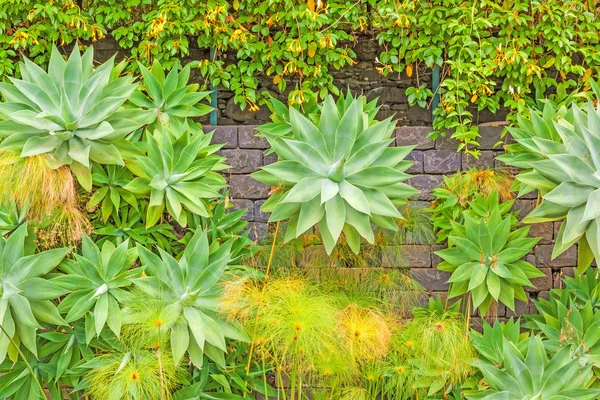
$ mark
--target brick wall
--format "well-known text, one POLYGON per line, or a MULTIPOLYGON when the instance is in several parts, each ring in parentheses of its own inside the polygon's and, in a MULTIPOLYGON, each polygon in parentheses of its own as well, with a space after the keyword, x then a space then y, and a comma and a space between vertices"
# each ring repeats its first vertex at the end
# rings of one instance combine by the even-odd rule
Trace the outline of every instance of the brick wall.
MULTIPOLYGON (((480 126, 481 157, 477 160, 456 152, 457 145, 455 141, 446 137, 434 142, 427 138, 430 127, 404 126, 396 129, 396 145, 418 145, 408 157, 415 162, 408 172, 415 176, 407 182, 421 191, 412 201, 426 206, 432 200, 431 189, 440 185, 444 175, 472 167, 492 167, 501 165, 494 157, 503 151, 493 148, 501 139, 502 126, 480 126)), ((255 136, 255 126, 241 125, 227 125, 215 127, 205 126, 205 131, 216 130, 212 142, 225 144, 220 153, 227 158, 230 168, 227 172, 230 188, 230 196, 236 208, 248 208, 245 219, 249 221, 252 238, 266 235, 268 215, 260 211, 260 207, 268 197, 270 188, 252 179, 250 173, 276 160, 274 154, 267 155, 268 145, 265 139, 255 136)), ((533 299, 539 296, 547 296, 549 289, 560 287, 562 275, 572 275, 576 264, 577 250, 574 246, 555 260, 551 260, 553 242, 558 233, 559 223, 532 224, 531 235, 542 239, 527 260, 537 266, 546 276, 532 280, 536 287, 527 289, 528 296, 533 299)), ((425 243, 412 243, 407 239, 408 244, 404 248, 405 259, 412 272, 413 277, 420 282, 430 295, 446 295, 448 274, 436 269, 439 259, 432 253, 442 246, 425 243)), ((520 217, 524 216, 534 207, 537 195, 533 193, 515 201, 515 208, 521 210, 520 217)), ((516 315, 535 310, 531 301, 527 303, 517 302, 516 315)), ((509 317, 515 314, 501 306, 497 313, 500 318, 509 317)))

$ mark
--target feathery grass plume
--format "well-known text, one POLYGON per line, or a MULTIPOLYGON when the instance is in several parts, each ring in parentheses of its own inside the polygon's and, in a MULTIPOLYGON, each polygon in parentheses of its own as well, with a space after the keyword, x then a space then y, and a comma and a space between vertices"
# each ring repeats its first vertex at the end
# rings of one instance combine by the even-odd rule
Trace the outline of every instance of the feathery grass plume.
POLYGON ((430 391, 437 392, 459 382, 473 374, 472 362, 476 356, 466 334, 467 328, 466 321, 463 315, 459 313, 458 306, 445 310, 439 298, 435 301, 431 298, 427 308, 418 308, 413 310, 414 318, 393 336, 389 357, 390 369, 396 369, 396 373, 389 374, 386 380, 385 390, 389 393, 405 393, 401 399, 423 398, 430 391))
POLYGON ((375 400, 376 398, 366 389, 362 387, 357 386, 355 387, 349 387, 344 389, 341 394, 340 400, 375 400))
POLYGON ((405 219, 398 222, 398 223, 401 228, 401 232, 395 235, 404 243, 409 244, 434 244, 436 239, 433 222, 431 217, 431 213, 427 208, 410 203, 399 211, 405 216, 405 219))
POLYGON ((177 320, 176 316, 167 308, 164 299, 150 296, 146 293, 138 289, 134 289, 124 302, 123 315, 123 323, 120 334, 120 341, 127 346, 149 349, 158 349, 167 347, 170 338, 169 329, 177 320))
POLYGON ((328 358, 328 353, 340 351, 340 337, 337 328, 337 313, 340 308, 336 294, 325 292, 317 285, 311 284, 305 280, 292 275, 284 278, 271 278, 264 282, 247 281, 235 281, 226 285, 221 309, 224 314, 239 321, 251 338, 254 354, 257 359, 268 362, 275 366, 276 379, 278 383, 286 379, 290 382, 289 390, 293 398, 301 398, 307 387, 318 379, 318 363, 328 358))
POLYGON ((15 153, 7 151, 0 151, 0 185, 3 189, 0 193, 0 203, 7 204, 14 203, 20 209, 27 209, 27 219, 33 223, 36 228, 39 244, 43 248, 73 245, 80 241, 82 234, 91 232, 91 225, 84 213, 79 208, 79 199, 76 189, 75 180, 69 168, 65 166, 53 168, 51 156, 43 155, 21 158, 15 153))
POLYGON ((167 350, 160 353, 148 350, 135 350, 125 353, 101 354, 83 366, 90 369, 84 378, 87 384, 86 394, 93 400, 115 399, 132 400, 161 400, 167 398, 178 386, 180 371, 174 363, 170 354, 167 350))
POLYGON ((392 332, 389 319, 378 310, 374 308, 362 307, 352 304, 338 313, 338 324, 343 345, 350 354, 352 358, 358 362, 363 362, 375 359, 381 359, 386 355, 389 349, 392 332))

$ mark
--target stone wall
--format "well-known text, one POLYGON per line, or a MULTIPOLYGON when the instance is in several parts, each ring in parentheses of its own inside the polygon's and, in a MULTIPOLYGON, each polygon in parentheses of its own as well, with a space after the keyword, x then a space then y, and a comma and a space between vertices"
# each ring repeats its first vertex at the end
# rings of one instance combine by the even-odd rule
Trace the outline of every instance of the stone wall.
MULTIPOLYGON (((442 138, 434 143, 427 136, 431 129, 427 127, 405 126, 397 128, 395 133, 397 145, 418 145, 408 157, 415 162, 408 172, 415 176, 407 182, 421 191, 412 201, 425 206, 432 200, 431 189, 440 185, 445 175, 476 166, 481 167, 501 166, 494 156, 502 152, 493 146, 501 140, 502 126, 480 126, 481 157, 477 160, 456 152, 456 142, 448 138, 442 138)), ((220 153, 227 158, 231 167, 227 172, 230 188, 230 197, 236 208, 248 208, 245 219, 249 221, 252 238, 263 237, 267 232, 267 223, 268 215, 260 211, 260 207, 268 197, 270 188, 252 179, 249 174, 260 167, 276 160, 273 154, 267 156, 268 144, 265 139, 255 136, 255 126, 204 126, 205 131, 215 130, 212 142, 225 144, 220 153)), ((528 257, 528 261, 537 266, 546 276, 532 280, 536 287, 525 289, 532 300, 540 296, 547 296, 550 289, 560 287, 562 275, 572 275, 576 264, 577 250, 575 246, 556 259, 551 259, 553 242, 558 233, 559 223, 532 224, 530 236, 541 237, 540 242, 528 257)), ((448 274, 440 271, 435 268, 440 260, 432 253, 441 246, 427 243, 408 243, 404 248, 405 258, 414 278, 419 281, 430 295, 446 295, 448 274)), ((516 200, 514 207, 520 211, 520 217, 526 215, 534 206, 538 195, 534 193, 516 200)), ((517 302, 516 315, 535 310, 531 301, 527 303, 517 302)), ((500 306, 497 317, 506 318, 516 314, 500 306)))
MULTIPOLYGON (((382 50, 375 39, 368 35, 362 35, 354 43, 350 43, 357 56, 357 64, 331 71, 335 86, 344 91, 348 89, 355 94, 364 94, 371 100, 379 97, 381 107, 377 119, 384 119, 393 114, 401 125, 420 126, 432 125, 432 110, 419 107, 409 107, 405 90, 410 87, 425 85, 431 88, 431 70, 420 66, 410 78, 404 73, 390 73, 386 78, 376 71, 376 59, 382 50)), ((256 125, 269 121, 270 111, 266 105, 261 106, 260 110, 256 112, 241 109, 233 100, 233 93, 220 85, 217 89, 218 103, 217 125, 256 125)), ((129 56, 128 51, 122 49, 109 33, 107 37, 94 43, 95 58, 101 62, 116 54, 118 60, 129 56)), ((280 93, 270 76, 259 76, 258 94, 266 91, 279 100, 287 102, 289 92, 295 88, 295 81, 288 79, 286 91, 280 93)), ((500 110, 494 114, 486 110, 480 112, 475 106, 471 111, 477 123, 505 120, 507 110, 500 110)), ((205 60, 209 58, 209 50, 198 48, 195 40, 190 40, 190 56, 182 60, 183 64, 196 60, 205 60)), ((220 54, 220 59, 227 64, 238 62, 234 54, 220 54)), ((192 70, 191 81, 202 84, 206 83, 197 71, 192 70)), ((208 124, 208 115, 202 122, 208 124)))

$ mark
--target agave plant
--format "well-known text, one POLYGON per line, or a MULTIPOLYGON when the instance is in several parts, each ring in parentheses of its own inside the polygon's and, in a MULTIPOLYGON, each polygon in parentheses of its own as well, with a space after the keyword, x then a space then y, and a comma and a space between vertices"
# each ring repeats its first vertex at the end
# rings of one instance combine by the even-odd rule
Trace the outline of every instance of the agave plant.
POLYGON ((513 319, 512 317, 506 322, 499 322, 497 319, 492 326, 485 320, 483 320, 483 328, 482 333, 473 330, 470 334, 472 343, 476 350, 480 358, 485 360, 494 365, 503 365, 504 351, 504 339, 516 345, 519 350, 523 351, 526 347, 528 343, 528 333, 521 333, 521 324, 519 319, 513 319))
MULTIPOLYGON (((474 168, 467 171, 459 172, 451 177, 443 176, 444 181, 441 186, 432 190, 432 194, 435 198, 428 210, 432 213, 430 217, 433 222, 438 242, 442 243, 446 241, 448 237, 453 235, 452 226, 454 222, 463 223, 463 213, 465 209, 479 217, 486 215, 493 206, 497 204, 499 198, 502 215, 508 214, 511 210, 514 203, 512 194, 510 189, 514 179, 507 170, 497 169, 485 169, 481 170, 474 168)), ((513 226, 517 225, 517 217, 519 210, 513 212, 513 226)))
POLYGON ((69 248, 62 248, 50 250, 35 254, 25 246, 27 231, 27 224, 23 224, 6 239, 0 236, 0 318, 2 329, 0 333, 0 364, 5 358, 11 341, 20 342, 33 354, 37 356, 36 335, 36 330, 42 327, 41 323, 46 323, 54 325, 68 325, 61 316, 52 301, 68 292, 44 276, 49 273, 60 263, 70 250, 69 248))
POLYGON ((354 252, 359 252, 361 236, 371 243, 375 240, 371 224, 388 229, 399 230, 394 218, 403 218, 396 207, 407 203, 407 198, 417 193, 415 189, 402 182, 410 177, 404 172, 412 164, 404 159, 414 147, 388 147, 394 140, 391 136, 396 125, 390 118, 377 123, 365 109, 365 97, 353 98, 349 96, 337 104, 330 95, 325 101, 319 113, 310 120, 293 107, 288 110, 292 137, 263 133, 281 160, 265 167, 252 175, 256 180, 279 188, 261 208, 266 212, 272 212, 269 221, 289 220, 285 237, 286 241, 299 236, 317 224, 328 255, 332 252, 342 232, 354 252))
POLYGON ((24 223, 25 223, 28 209, 23 207, 20 211, 15 202, 11 201, 9 202, 0 203, 0 235, 5 235, 11 233, 24 223))
POLYGON ((550 354, 554 354, 564 347, 569 347, 578 358, 583 365, 588 364, 600 367, 600 333, 597 328, 600 324, 600 312, 594 309, 590 301, 580 306, 572 299, 569 292, 565 290, 552 290, 548 300, 539 299, 534 302, 539 314, 527 316, 528 322, 527 326, 542 332, 544 337, 544 346, 550 354))
MULTIPOLYGON (((96 228, 94 234, 98 236, 96 242, 98 246, 103 245, 104 241, 109 240, 113 241, 118 245, 129 239, 130 246, 136 243, 149 247, 156 245, 173 254, 175 244, 178 244, 178 239, 171 224, 166 223, 160 224, 147 228, 143 220, 143 216, 137 211, 130 207, 122 206, 119 214, 113 213, 113 221, 109 221, 105 223, 96 220, 94 224, 96 228)), ((148 202, 145 200, 140 200, 140 210, 146 209, 148 202)))
POLYGON ((199 84, 188 85, 190 74, 190 64, 180 70, 178 65, 172 68, 167 74, 161 64, 155 59, 150 71, 138 62, 143 79, 145 94, 141 91, 137 91, 130 96, 129 101, 136 106, 148 111, 150 115, 150 121, 146 128, 149 133, 155 130, 160 130, 164 127, 169 126, 171 132, 182 133, 186 119, 198 117, 208 114, 212 110, 210 106, 199 103, 209 96, 210 92, 198 92, 199 84))
POLYGON ((127 240, 117 247, 109 241, 105 241, 101 250, 89 237, 84 236, 82 240, 82 255, 75 254, 75 260, 67 260, 61 264, 61 269, 66 273, 55 278, 56 284, 72 292, 62 300, 59 306, 59 311, 67 314, 65 318, 69 323, 85 317, 85 323, 87 343, 95 336, 99 336, 106 324, 118 338, 121 327, 121 310, 119 304, 128 293, 123 289, 132 284, 132 279, 141 274, 142 268, 131 268, 137 259, 137 248, 129 249, 127 240))
POLYGON ((97 188, 92 194, 87 204, 88 211, 92 210, 101 203, 102 220, 106 222, 113 212, 118 213, 122 203, 127 203, 138 212, 138 205, 137 200, 134 194, 123 189, 133 178, 131 172, 125 168, 120 168, 113 165, 108 165, 104 167, 94 162, 92 169, 92 182, 97 188))
POLYGON ((162 321, 159 327, 170 335, 173 358, 177 365, 187 351, 193 364, 201 368, 205 355, 224 367, 225 338, 245 340, 245 334, 223 319, 218 312, 221 283, 231 256, 232 239, 219 246, 218 242, 209 243, 206 231, 197 230, 179 261, 159 248, 160 257, 138 245, 140 258, 148 276, 134 280, 136 286, 152 297, 163 301, 168 311, 169 321, 162 321))
POLYGON ((537 400, 564 399, 590 400, 598 398, 600 390, 588 388, 593 381, 591 366, 581 366, 578 359, 573 357, 570 349, 566 347, 562 349, 549 360, 540 336, 535 335, 530 338, 526 351, 522 352, 512 343, 505 339, 503 344, 504 366, 499 367, 486 361, 480 360, 475 363, 482 373, 485 381, 489 384, 489 390, 464 392, 468 400, 480 399, 493 400, 499 399, 514 400, 533 399, 537 400))
POLYGON ((543 276, 543 273, 521 258, 530 252, 539 239, 526 237, 530 227, 524 227, 511 232, 511 216, 502 217, 501 209, 496 205, 487 218, 476 219, 464 213, 464 225, 456 225, 457 236, 448 237, 455 246, 435 252, 444 261, 437 266, 440 270, 452 273, 449 281, 452 285, 448 296, 453 297, 470 292, 474 308, 479 308, 482 315, 486 314, 493 302, 501 302, 514 311, 514 298, 527 302, 527 297, 522 286, 533 286, 530 279, 543 276))
POLYGON ((211 215, 209 201, 219 196, 219 191, 226 186, 226 180, 216 172, 227 168, 222 157, 214 154, 221 146, 210 145, 212 133, 206 134, 199 132, 181 134, 177 140, 170 135, 157 131, 152 135, 147 136, 147 156, 137 158, 137 163, 131 163, 127 165, 137 177, 123 188, 139 196, 151 195, 146 217, 146 227, 150 227, 157 223, 166 208, 167 212, 182 226, 187 226, 188 216, 186 210, 194 214, 206 217, 211 215))
POLYGON ((114 67, 114 57, 95 69, 93 63, 93 51, 92 46, 81 56, 77 45, 66 62, 57 48, 53 47, 47 72, 25 58, 20 67, 22 79, 10 78, 12 84, 0 83, 0 92, 7 101, 0 104, 0 114, 7 120, 0 123, 0 137, 5 137, 0 148, 16 152, 23 158, 44 154, 50 155, 55 167, 69 165, 84 188, 91 190, 91 161, 106 164, 124 165, 121 153, 135 150, 125 137, 145 122, 137 110, 122 110, 121 106, 137 87, 132 76, 117 77, 125 64, 114 67))
POLYGON ((517 178, 527 189, 538 188, 544 200, 522 221, 530 223, 564 220, 555 241, 552 257, 557 257, 574 244, 578 243, 579 256, 578 265, 581 271, 585 270, 594 259, 600 259, 600 193, 600 180, 598 172, 600 168, 600 109, 594 108, 593 103, 588 103, 587 113, 574 104, 569 110, 563 109, 556 111, 547 104, 541 117, 537 112, 530 112, 530 120, 519 118, 519 127, 508 130, 519 145, 508 148, 509 154, 502 159, 506 162, 525 169, 517 178))
POLYGON ((580 307, 589 302, 590 302, 595 311, 600 309, 600 276, 597 269, 589 269, 583 274, 579 274, 576 270, 573 277, 565 277, 563 281, 567 292, 570 293, 572 298, 577 304, 580 307))

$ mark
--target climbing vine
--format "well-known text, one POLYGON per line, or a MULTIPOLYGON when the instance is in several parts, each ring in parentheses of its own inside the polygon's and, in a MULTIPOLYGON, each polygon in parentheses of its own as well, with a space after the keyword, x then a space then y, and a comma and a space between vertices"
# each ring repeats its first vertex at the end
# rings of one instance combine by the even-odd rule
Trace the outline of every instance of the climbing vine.
MULTIPOLYGON (((302 0, 181 0, 4 0, 0 5, 0 76, 12 75, 21 52, 43 65, 48 60, 51 42, 66 46, 77 40, 88 43, 112 36, 128 57, 149 65, 155 58, 167 67, 182 59, 194 61, 205 84, 222 85, 234 93, 234 100, 241 107, 256 111, 268 94, 259 87, 259 80, 269 79, 279 91, 289 93, 290 104, 300 104, 338 91, 333 80, 332 71, 358 62, 353 47, 360 36, 371 35, 382 47, 374 65, 382 75, 401 74, 410 77, 422 70, 430 73, 435 66, 439 66, 441 83, 436 92, 422 83, 406 91, 409 104, 430 108, 434 95, 439 95, 440 105, 435 112, 434 137, 449 130, 460 143, 460 149, 477 157, 477 113, 485 110, 494 112, 504 107, 511 112, 509 119, 522 112, 540 96, 550 96, 559 100, 572 89, 587 90, 586 80, 598 73, 600 54, 597 50, 600 30, 599 7, 594 0, 302 0), (210 48, 214 49, 214 58, 204 56, 210 48)), ((129 68, 136 69, 137 63, 129 63, 129 68)))

